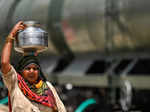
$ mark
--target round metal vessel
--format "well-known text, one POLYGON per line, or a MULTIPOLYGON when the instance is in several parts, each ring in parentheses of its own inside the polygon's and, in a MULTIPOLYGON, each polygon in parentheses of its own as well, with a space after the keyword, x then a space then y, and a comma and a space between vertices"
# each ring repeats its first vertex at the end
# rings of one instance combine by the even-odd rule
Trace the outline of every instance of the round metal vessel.
POLYGON ((22 53, 27 52, 42 52, 47 49, 48 45, 48 33, 44 31, 44 30, 40 28, 40 24, 38 22, 34 21, 26 21, 24 22, 27 26, 28 27, 24 30, 19 32, 17 38, 15 42, 15 50, 22 53))

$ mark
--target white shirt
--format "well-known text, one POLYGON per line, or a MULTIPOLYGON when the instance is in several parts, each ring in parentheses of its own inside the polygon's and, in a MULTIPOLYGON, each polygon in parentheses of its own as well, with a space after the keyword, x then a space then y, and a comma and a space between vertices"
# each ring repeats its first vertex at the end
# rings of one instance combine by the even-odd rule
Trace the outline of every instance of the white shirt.
MULTIPOLYGON (((53 112, 53 111, 50 107, 44 106, 44 105, 32 102, 26 98, 20 89, 18 85, 17 73, 16 72, 13 66, 11 66, 11 70, 6 74, 3 74, 3 77, 4 83, 8 89, 10 96, 11 104, 12 108, 12 112, 53 112)), ((48 82, 46 82, 48 86, 52 91, 54 95, 56 101, 57 109, 58 107, 58 112, 66 112, 66 110, 56 91, 55 89, 50 82, 46 81, 48 82)))

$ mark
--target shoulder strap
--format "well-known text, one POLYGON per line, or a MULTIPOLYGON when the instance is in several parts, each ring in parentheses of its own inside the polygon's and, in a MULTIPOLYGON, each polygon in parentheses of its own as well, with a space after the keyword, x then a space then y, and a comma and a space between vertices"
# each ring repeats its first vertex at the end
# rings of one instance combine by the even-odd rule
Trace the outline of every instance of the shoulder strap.
POLYGON ((9 112, 12 112, 12 108, 11 104, 10 95, 8 91, 8 100, 9 112))
POLYGON ((48 81, 46 81, 46 82, 48 86, 52 91, 53 94, 55 98, 56 103, 58 110, 58 112, 67 112, 63 103, 59 97, 57 93, 57 92, 52 84, 48 81))

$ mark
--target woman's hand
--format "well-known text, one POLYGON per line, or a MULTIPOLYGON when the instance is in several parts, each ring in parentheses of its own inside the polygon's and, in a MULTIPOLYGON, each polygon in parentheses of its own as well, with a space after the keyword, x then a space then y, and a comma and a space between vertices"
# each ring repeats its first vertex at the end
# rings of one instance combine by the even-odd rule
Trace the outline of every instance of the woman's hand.
POLYGON ((23 22, 24 21, 19 21, 13 28, 10 33, 9 36, 13 37, 14 38, 15 38, 18 32, 18 31, 23 30, 27 27, 23 22))

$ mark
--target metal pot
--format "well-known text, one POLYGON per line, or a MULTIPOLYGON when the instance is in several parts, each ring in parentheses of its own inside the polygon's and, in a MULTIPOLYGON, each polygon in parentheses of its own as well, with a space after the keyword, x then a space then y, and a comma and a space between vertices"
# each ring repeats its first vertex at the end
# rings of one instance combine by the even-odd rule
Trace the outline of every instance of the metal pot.
POLYGON ((40 24, 38 22, 34 21, 27 21, 23 23, 27 25, 27 28, 24 30, 19 32, 15 42, 15 49, 16 51, 21 53, 28 52, 41 52, 45 51, 48 47, 48 33, 44 31, 44 30, 40 28, 40 24))

